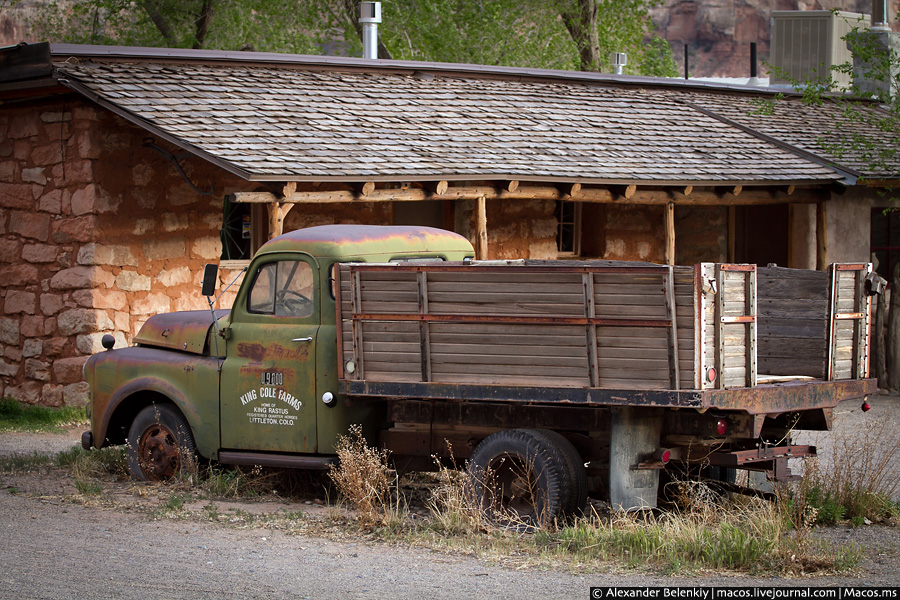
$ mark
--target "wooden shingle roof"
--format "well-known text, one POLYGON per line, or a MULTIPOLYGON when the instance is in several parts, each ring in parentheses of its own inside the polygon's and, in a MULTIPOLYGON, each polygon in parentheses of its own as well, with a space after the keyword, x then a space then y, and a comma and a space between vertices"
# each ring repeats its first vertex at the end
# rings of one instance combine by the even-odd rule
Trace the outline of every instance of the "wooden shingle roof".
POLYGON ((874 103, 848 103, 834 96, 820 98, 821 102, 813 104, 799 96, 778 97, 750 95, 717 94, 700 91, 691 92, 677 91, 671 94, 674 98, 758 133, 775 139, 793 148, 809 152, 845 169, 854 170, 870 178, 896 178, 900 170, 900 131, 884 109, 874 103))
MULTIPOLYGON (((743 96, 671 88, 675 83, 639 78, 457 65, 227 53, 133 49, 93 50, 89 47, 52 46, 52 78, 153 133, 250 181, 387 181, 497 180, 666 185, 694 184, 778 185, 831 183, 855 174, 828 163, 834 158, 754 131, 763 118, 743 115, 743 96)), ((807 116, 787 116, 777 125, 783 129, 808 129, 807 116)))

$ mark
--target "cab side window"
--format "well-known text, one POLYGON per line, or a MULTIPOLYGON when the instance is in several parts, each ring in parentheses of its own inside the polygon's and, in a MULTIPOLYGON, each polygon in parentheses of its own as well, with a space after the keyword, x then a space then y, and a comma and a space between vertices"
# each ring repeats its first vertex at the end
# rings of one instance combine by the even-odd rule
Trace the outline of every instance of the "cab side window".
POLYGON ((252 313, 296 318, 309 316, 313 313, 314 299, 313 272, 310 265, 301 261, 279 261, 264 265, 257 270, 248 298, 248 311, 252 313))

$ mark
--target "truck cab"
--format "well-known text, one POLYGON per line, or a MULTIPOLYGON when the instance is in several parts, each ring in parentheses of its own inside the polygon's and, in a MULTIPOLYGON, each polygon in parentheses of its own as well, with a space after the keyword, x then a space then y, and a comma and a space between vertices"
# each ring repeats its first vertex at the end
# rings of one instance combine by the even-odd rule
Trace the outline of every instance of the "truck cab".
POLYGON ((266 243, 251 261, 232 308, 226 311, 193 311, 152 316, 134 339, 134 346, 93 355, 83 369, 91 390, 91 430, 81 438, 85 448, 128 443, 129 469, 139 479, 162 480, 178 468, 184 446, 207 458, 233 464, 325 467, 331 462, 337 437, 355 423, 363 426, 364 434, 373 434, 385 421, 384 403, 352 401, 338 393, 336 308, 332 274, 336 264, 349 262, 406 263, 413 261, 461 261, 474 256, 472 245, 462 235, 425 227, 372 227, 361 225, 329 225, 293 231, 266 243))

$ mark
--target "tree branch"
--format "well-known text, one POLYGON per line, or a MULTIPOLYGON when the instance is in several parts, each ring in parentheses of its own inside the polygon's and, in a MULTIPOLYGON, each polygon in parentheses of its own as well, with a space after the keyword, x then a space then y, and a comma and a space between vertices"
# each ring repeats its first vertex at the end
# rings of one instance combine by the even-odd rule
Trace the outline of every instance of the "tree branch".
POLYGON ((579 55, 580 71, 600 71, 600 57, 598 23, 598 9, 595 0, 575 0, 575 6, 560 7, 560 15, 570 35, 578 48, 579 55))
POLYGON ((193 46, 194 49, 202 49, 209 30, 210 25, 213 19, 215 0, 203 0, 200 14, 196 21, 196 25, 195 40, 193 46))
POLYGON ((154 24, 169 46, 173 47, 177 44, 170 26, 161 13, 159 4, 157 0, 144 0, 139 4, 146 12, 154 24))

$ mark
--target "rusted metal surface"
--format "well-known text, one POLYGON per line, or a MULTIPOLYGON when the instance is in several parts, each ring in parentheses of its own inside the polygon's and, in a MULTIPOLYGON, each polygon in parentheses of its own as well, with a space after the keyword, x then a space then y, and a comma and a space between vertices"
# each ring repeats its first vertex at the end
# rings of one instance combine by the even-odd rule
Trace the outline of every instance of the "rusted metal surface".
POLYGON ((303 456, 284 454, 251 452, 223 451, 219 453, 219 463, 234 465, 258 465, 281 468, 292 468, 318 470, 327 470, 338 463, 337 456, 303 456))
POLYGON ((860 380, 816 381, 796 381, 767 385, 758 385, 752 388, 732 388, 724 390, 709 390, 702 394, 702 407, 728 410, 741 410, 753 414, 774 414, 818 408, 832 408, 843 400, 863 397, 877 392, 877 381, 873 379, 860 380))
POLYGON ((816 455, 816 447, 807 445, 788 445, 784 446, 768 447, 762 446, 756 449, 730 452, 720 452, 711 454, 706 460, 710 465, 724 467, 766 472, 767 480, 779 482, 799 480, 800 476, 794 475, 790 470, 788 460, 796 458, 802 458, 816 455))
POLYGON ((144 472, 151 481, 165 481, 174 476, 181 466, 181 456, 180 449, 177 444, 177 437, 165 424, 156 423, 142 433, 137 442, 137 448, 138 460, 144 472))
POLYGON ((447 400, 491 401, 596 406, 615 406, 628 405, 654 407, 713 409, 747 412, 751 415, 770 415, 814 409, 833 408, 840 401, 869 395, 877 392, 877 381, 869 379, 827 382, 823 381, 807 381, 758 386, 754 388, 731 388, 724 390, 614 390, 610 389, 451 384, 416 382, 341 381, 339 390, 347 395, 389 398, 413 398, 447 400))
POLYGON ((800 458, 817 455, 815 446, 805 445, 789 445, 769 447, 762 446, 756 449, 739 451, 714 453, 709 456, 710 465, 740 468, 744 468, 754 463, 770 461, 780 458, 800 458))
MULTIPOLYGON (((187 352, 194 354, 203 354, 207 341, 209 329, 213 326, 212 315, 210 311, 200 310, 158 314, 151 317, 144 324, 139 332, 134 338, 134 342, 137 344, 187 352)), ((215 312, 217 319, 229 314, 229 310, 219 310, 215 312)))
POLYGON ((540 403, 550 405, 561 405, 610 406, 629 405, 655 407, 685 407, 702 408, 703 393, 695 391, 649 390, 621 390, 590 388, 571 388, 431 383, 419 382, 380 382, 345 380, 340 382, 340 391, 351 396, 359 396, 404 399, 413 398, 448 400, 495 401, 519 403, 540 403))

